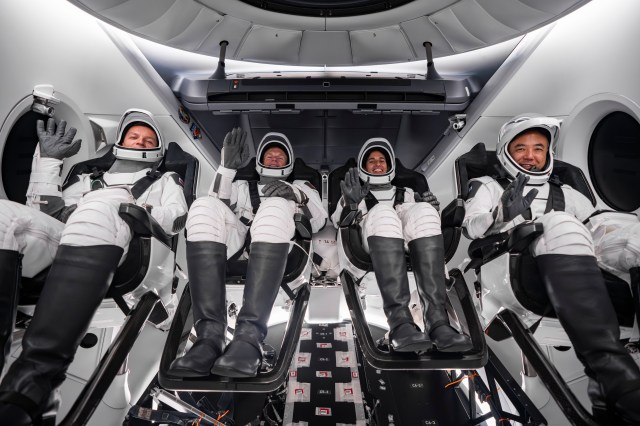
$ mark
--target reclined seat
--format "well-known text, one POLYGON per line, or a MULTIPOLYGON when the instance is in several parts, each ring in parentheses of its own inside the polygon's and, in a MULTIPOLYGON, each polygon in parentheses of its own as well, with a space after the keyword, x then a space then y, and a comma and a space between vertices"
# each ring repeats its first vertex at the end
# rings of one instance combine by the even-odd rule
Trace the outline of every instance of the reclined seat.
MULTIPOLYGON (((123 375, 120 370, 144 324, 148 321, 155 325, 160 325, 169 319, 174 309, 167 310, 167 306, 172 300, 178 281, 175 258, 180 234, 172 236, 164 232, 162 228, 144 208, 132 204, 120 206, 119 214, 131 228, 133 236, 127 255, 117 270, 107 294, 92 320, 90 328, 101 328, 122 327, 61 424, 78 424, 91 416, 117 375, 123 375)), ((176 142, 168 144, 164 159, 157 169, 161 173, 170 171, 177 173, 184 182, 183 190, 188 206, 192 203, 195 197, 196 179, 198 175, 198 159, 185 152, 176 142)), ((49 267, 32 278, 22 277, 19 295, 19 308, 18 327, 28 325, 28 321, 45 283, 49 267)), ((108 170, 116 159, 110 149, 104 156, 74 164, 65 180, 65 184, 74 176, 85 173, 98 173, 108 170)), ((90 347, 96 344, 97 339, 85 339, 82 347, 90 347)), ((126 394, 128 389, 112 390, 112 392, 126 394)), ((126 381, 118 381, 116 386, 126 387, 126 381)))
MULTIPOLYGON (((484 321, 485 333, 497 342, 513 336, 526 357, 570 420, 574 419, 582 424, 593 424, 593 421, 575 398, 552 364, 543 353, 538 344, 559 347, 572 345, 556 317, 535 261, 529 250, 530 243, 543 232, 542 223, 525 222, 512 230, 472 241, 468 249, 470 261, 465 270, 475 269, 477 280, 475 284, 476 293, 480 299, 481 315, 484 321), (533 332, 537 335, 534 341, 533 332)), ((478 143, 468 152, 457 159, 455 165, 459 200, 466 200, 469 192, 468 185, 470 179, 482 176, 491 176, 499 182, 506 180, 494 151, 487 151, 483 143, 478 143)), ((622 338, 629 338, 637 316, 637 290, 633 296, 628 283, 607 271, 601 270, 620 325, 622 338)), ((551 180, 571 186, 586 196, 595 207, 596 200, 584 174, 579 168, 556 159, 551 180)), ((632 287, 638 288, 638 271, 631 271, 632 287)))
MULTIPOLYGON (((366 273, 372 270, 371 258, 364 249, 360 227, 357 222, 357 214, 351 214, 339 225, 338 238, 338 248, 342 249, 350 264, 342 272, 341 277, 343 289, 352 315, 353 324, 360 339, 365 357, 372 366, 381 369, 430 369, 455 368, 466 369, 482 367, 487 361, 487 348, 477 315, 467 288, 459 271, 453 270, 449 272, 448 294, 449 298, 448 309, 449 314, 472 339, 474 347, 472 352, 464 354, 456 354, 454 358, 439 354, 433 356, 429 354, 420 356, 412 353, 392 353, 383 349, 373 341, 361 303, 361 291, 358 287, 359 282, 366 273)), ((442 211, 441 217, 446 261, 450 260, 455 253, 461 233, 461 225, 465 214, 462 200, 455 200, 442 211)), ((400 161, 396 158, 395 178, 391 183, 397 187, 410 188, 419 194, 430 190, 424 175, 404 167, 400 161)), ((334 170, 329 177, 329 217, 333 214, 341 196, 340 183, 347 171, 356 165, 355 158, 350 158, 345 165, 334 170)), ((410 260, 407 254, 407 271, 411 270, 410 260)))
MULTIPOLYGON (((280 350, 272 354, 274 361, 271 365, 265 365, 255 378, 231 378, 212 376, 201 378, 176 377, 169 373, 169 367, 178 354, 186 350, 187 339, 193 326, 193 320, 191 314, 191 299, 188 283, 181 298, 176 315, 173 320, 162 356, 158 378, 160 385, 169 390, 257 392, 269 392, 275 390, 285 381, 289 366, 298 341, 310 294, 309 281, 312 265, 312 259, 310 255, 312 231, 309 219, 300 213, 294 216, 295 228, 294 243, 289 254, 281 286, 284 302, 283 307, 291 312, 280 350)), ((227 315, 230 317, 228 323, 233 323, 242 303, 242 290, 246 274, 248 260, 239 258, 243 250, 227 261, 226 281, 227 285, 227 315), (239 296, 236 300, 232 299, 234 294, 239 296)), ((307 180, 317 188, 321 188, 321 178, 319 172, 306 165, 302 159, 296 158, 293 171, 287 180, 307 180)), ((258 181, 259 177, 255 167, 255 157, 247 165, 237 171, 234 180, 258 181)), ((249 246, 250 234, 244 247, 249 246)), ((275 310, 279 303, 276 299, 275 310)), ((257 204, 252 207, 257 211, 257 204)), ((229 326, 228 331, 234 331, 229 326)))

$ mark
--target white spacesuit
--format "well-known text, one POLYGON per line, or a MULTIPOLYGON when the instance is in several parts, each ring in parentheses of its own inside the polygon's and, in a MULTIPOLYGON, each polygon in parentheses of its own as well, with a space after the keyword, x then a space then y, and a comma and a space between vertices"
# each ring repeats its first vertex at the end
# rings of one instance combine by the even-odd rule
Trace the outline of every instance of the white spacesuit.
POLYGON ((267 133, 259 144, 256 153, 256 167, 259 177, 258 181, 233 181, 237 170, 248 157, 246 135, 240 128, 231 130, 225 137, 222 153, 222 165, 218 168, 208 195, 197 199, 190 208, 187 221, 187 256, 194 320, 197 340, 187 354, 173 362, 170 370, 174 375, 195 377, 213 374, 232 377, 255 377, 261 361, 261 343, 266 336, 268 319, 284 273, 287 257, 295 231, 294 213, 303 213, 310 219, 312 231, 316 232, 324 226, 327 218, 319 194, 308 181, 287 181, 293 170, 294 159, 292 147, 286 136, 280 133, 267 133), (249 258, 242 307, 237 318, 234 338, 225 351, 226 314, 225 295, 225 266, 228 258, 242 254, 246 259, 245 246, 248 231, 250 235, 249 258))
POLYGON ((140 110, 128 110, 121 118, 113 151, 116 160, 105 174, 90 173, 73 176, 64 186, 60 176, 63 160, 78 152, 81 140, 72 142, 76 132, 72 127, 66 134, 64 121, 57 126, 51 118, 45 131, 43 122, 38 122, 39 144, 35 150, 26 206, 6 200, 0 201, 1 287, 12 295, 12 300, 3 300, 2 315, 11 312, 2 322, 6 351, 15 318, 16 290, 9 291, 8 287, 16 288, 20 274, 20 259, 23 255, 23 276, 31 277, 51 265, 40 299, 29 327, 24 337, 22 354, 9 370, 0 387, 0 417, 12 424, 29 424, 29 416, 36 418, 46 409, 52 390, 62 383, 66 371, 95 311, 106 294, 117 266, 123 260, 132 236, 130 228, 118 215, 119 205, 131 203, 143 206, 168 234, 178 232, 184 225, 187 207, 179 177, 172 173, 159 174, 155 169, 164 156, 165 146, 158 127, 150 113, 140 110))
POLYGON ((554 150, 561 124, 556 119, 535 114, 521 114, 502 125, 496 150, 497 158, 509 177, 506 189, 494 179, 487 176, 470 180, 468 198, 465 203, 464 233, 471 239, 505 231, 529 219, 543 224, 544 232, 530 246, 556 314, 572 342, 578 356, 585 365, 587 374, 591 379, 589 393, 593 403, 599 405, 608 403, 634 424, 640 422, 640 409, 637 403, 640 399, 640 371, 619 341, 619 326, 595 257, 598 252, 601 263, 620 275, 628 274, 628 267, 637 265, 640 241, 636 230, 637 218, 633 215, 612 212, 598 214, 589 219, 596 210, 584 195, 570 187, 549 179, 553 171, 554 150), (595 236, 598 249, 594 250, 594 240, 595 236))
MULTIPOLYGON (((370 253, 374 271, 383 301, 383 306, 390 330, 389 341, 394 351, 425 351, 431 348, 431 341, 439 351, 457 352, 470 350, 472 346, 469 337, 458 333, 450 326, 445 308, 445 274, 444 249, 439 215, 436 207, 440 205, 430 192, 421 195, 408 188, 398 188, 391 183, 395 176, 395 155, 391 145, 385 138, 372 138, 365 142, 358 156, 357 169, 350 169, 341 185, 342 196, 332 217, 335 226, 339 227, 343 215, 350 211, 359 210, 362 218, 359 224, 365 250, 370 253), (405 266, 404 247, 408 247, 424 314, 425 324, 431 340, 415 326, 408 306, 410 298, 408 280, 405 266)), ((339 250, 341 266, 348 269, 349 263, 343 250, 339 250)))

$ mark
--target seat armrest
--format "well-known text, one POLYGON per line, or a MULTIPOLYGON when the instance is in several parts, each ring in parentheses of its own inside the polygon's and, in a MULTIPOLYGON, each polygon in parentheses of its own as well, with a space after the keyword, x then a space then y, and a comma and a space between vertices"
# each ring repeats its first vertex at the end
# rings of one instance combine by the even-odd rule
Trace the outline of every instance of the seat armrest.
POLYGON ((541 223, 531 222, 526 222, 517 226, 510 231, 510 235, 507 244, 507 250, 513 254, 518 254, 526 251, 535 238, 539 237, 543 232, 543 226, 541 223))
POLYGON ((344 206, 344 207, 341 213, 339 221, 339 225, 342 229, 342 227, 348 227, 356 223, 360 212, 356 204, 348 204, 344 206))
POLYGON ((294 221, 296 233, 303 239, 308 240, 312 239, 312 227, 309 218, 304 215, 300 213, 294 213, 294 221))
POLYGON ((448 228, 461 227, 463 222, 465 213, 464 202, 461 198, 456 198, 443 209, 441 215, 441 228, 448 228))
POLYGON ((140 206, 133 204, 122 203, 119 208, 119 215, 129 226, 134 234, 146 237, 153 237, 169 247, 172 247, 172 236, 166 233, 159 223, 153 218, 147 210, 140 206))

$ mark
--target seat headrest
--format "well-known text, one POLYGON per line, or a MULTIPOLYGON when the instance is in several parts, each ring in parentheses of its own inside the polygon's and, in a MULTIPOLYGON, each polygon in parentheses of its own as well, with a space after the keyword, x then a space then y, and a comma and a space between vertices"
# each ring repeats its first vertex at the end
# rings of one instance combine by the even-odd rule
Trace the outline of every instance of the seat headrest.
MULTIPOLYGON (((312 184, 321 196, 322 198, 322 180, 319 172, 305 163, 301 158, 295 158, 293 170, 286 180, 291 183, 295 180, 305 180, 312 184)), ((234 181, 244 180, 249 181, 258 181, 260 177, 256 170, 256 158, 254 157, 249 160, 248 164, 237 170, 234 181)))
MULTIPOLYGON (((506 179, 507 175, 498 160, 495 151, 487 151, 485 147, 484 143, 477 143, 470 151, 457 158, 455 168, 458 190, 458 198, 467 199, 469 189, 468 184, 469 180, 484 176, 490 176, 497 179, 506 179)), ((583 194, 595 205, 596 201, 590 186, 582 170, 577 167, 565 162, 559 160, 555 160, 551 179, 557 179, 562 183, 570 186, 583 194)))
MULTIPOLYGON (((195 190, 197 186, 197 178, 199 163, 197 159, 190 154, 186 153, 175 141, 168 144, 162 164, 158 169, 161 173, 170 172, 174 172, 178 174, 183 181, 183 190, 188 206, 195 200, 195 190)), ((77 163, 73 166, 65 179, 63 187, 66 187, 68 183, 73 182, 72 178, 79 175, 91 173, 95 170, 107 172, 116 159, 111 149, 102 156, 77 163)), ((151 168, 152 163, 148 164, 151 168)))

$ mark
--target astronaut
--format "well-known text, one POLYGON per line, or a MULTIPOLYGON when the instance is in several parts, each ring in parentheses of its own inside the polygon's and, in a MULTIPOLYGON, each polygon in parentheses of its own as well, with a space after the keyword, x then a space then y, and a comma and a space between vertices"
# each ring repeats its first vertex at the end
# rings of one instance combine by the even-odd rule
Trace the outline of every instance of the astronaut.
POLYGON ((451 327, 445 307, 445 270, 444 247, 438 210, 439 203, 430 191, 421 195, 408 188, 398 188, 391 183, 395 175, 395 155, 391 145, 385 138, 373 138, 366 141, 359 153, 357 167, 349 170, 341 183, 342 197, 332 217, 335 226, 339 227, 343 215, 358 209, 362 216, 360 226, 365 250, 370 253, 372 264, 383 302, 383 307, 389 326, 389 341, 393 350, 400 352, 420 352, 430 350, 433 344, 437 350, 444 352, 463 352, 472 349, 470 338, 451 327), (414 322, 409 308, 410 294, 405 259, 405 248, 407 244, 422 306, 425 327, 428 334, 422 333, 414 322))
POLYGON ((81 140, 72 141, 77 130, 71 128, 65 133, 66 122, 61 121, 57 127, 53 119, 49 119, 46 130, 42 121, 37 122, 38 145, 34 154, 26 206, 7 200, 0 201, 0 283, 3 342, 6 356, 16 311, 18 281, 21 275, 32 277, 51 264, 50 269, 33 317, 22 341, 22 353, 9 369, 0 386, 0 414, 3 424, 22 425, 34 421, 54 404, 52 393, 65 379, 65 374, 97 308, 106 294, 118 264, 124 259, 132 234, 130 228, 118 215, 119 205, 130 203, 143 206, 168 234, 175 233, 183 226, 187 206, 178 176, 172 173, 154 174, 150 181, 146 174, 163 158, 165 148, 159 128, 150 113, 140 110, 128 110, 121 118, 117 132, 117 142, 113 149, 116 159, 108 171, 101 176, 81 173, 63 187, 60 175, 64 159, 76 154, 80 148, 81 140), (145 188, 136 184, 146 179, 145 188))
POLYGON ((612 212, 594 216, 588 226, 597 234, 600 247, 594 250, 593 236, 582 222, 590 218, 595 211, 589 200, 577 190, 548 179, 553 171, 554 149, 560 127, 559 120, 530 113, 516 116, 502 126, 496 151, 500 163, 508 175, 509 183, 505 190, 495 179, 487 176, 471 180, 469 184, 469 197, 465 204, 466 213, 463 225, 465 234, 472 239, 505 231, 529 219, 543 224, 544 233, 530 244, 530 250, 540 271, 552 305, 590 379, 589 394, 593 404, 598 406, 611 405, 628 421, 634 424, 640 423, 640 370, 619 340, 619 325, 594 253, 606 253, 600 260, 606 263, 611 256, 611 247, 617 248, 619 259, 609 263, 607 267, 621 271, 638 259, 632 248, 638 246, 639 239, 631 240, 626 244, 614 243, 630 236, 622 237, 621 231, 630 227, 629 215, 612 212))
POLYGON ((327 217, 317 190, 307 181, 288 179, 293 171, 294 155, 290 142, 284 134, 271 132, 265 135, 259 144, 256 153, 256 169, 259 176, 259 181, 233 181, 237 170, 249 156, 245 132, 237 127, 226 135, 223 144, 221 165, 218 169, 207 196, 198 198, 190 208, 187 220, 187 244, 186 249, 194 322, 197 339, 187 354, 171 363, 171 373, 185 377, 207 376, 211 373, 229 377, 256 377, 262 358, 261 344, 267 333, 267 322, 283 276, 295 229, 294 214, 300 211, 310 219, 313 233, 319 231, 325 224, 327 217), (249 247, 248 262, 242 307, 238 315, 233 341, 225 348, 225 337, 227 326, 225 295, 225 266, 228 258, 244 252, 249 247), (250 244, 247 248, 247 231, 250 235, 250 244))

